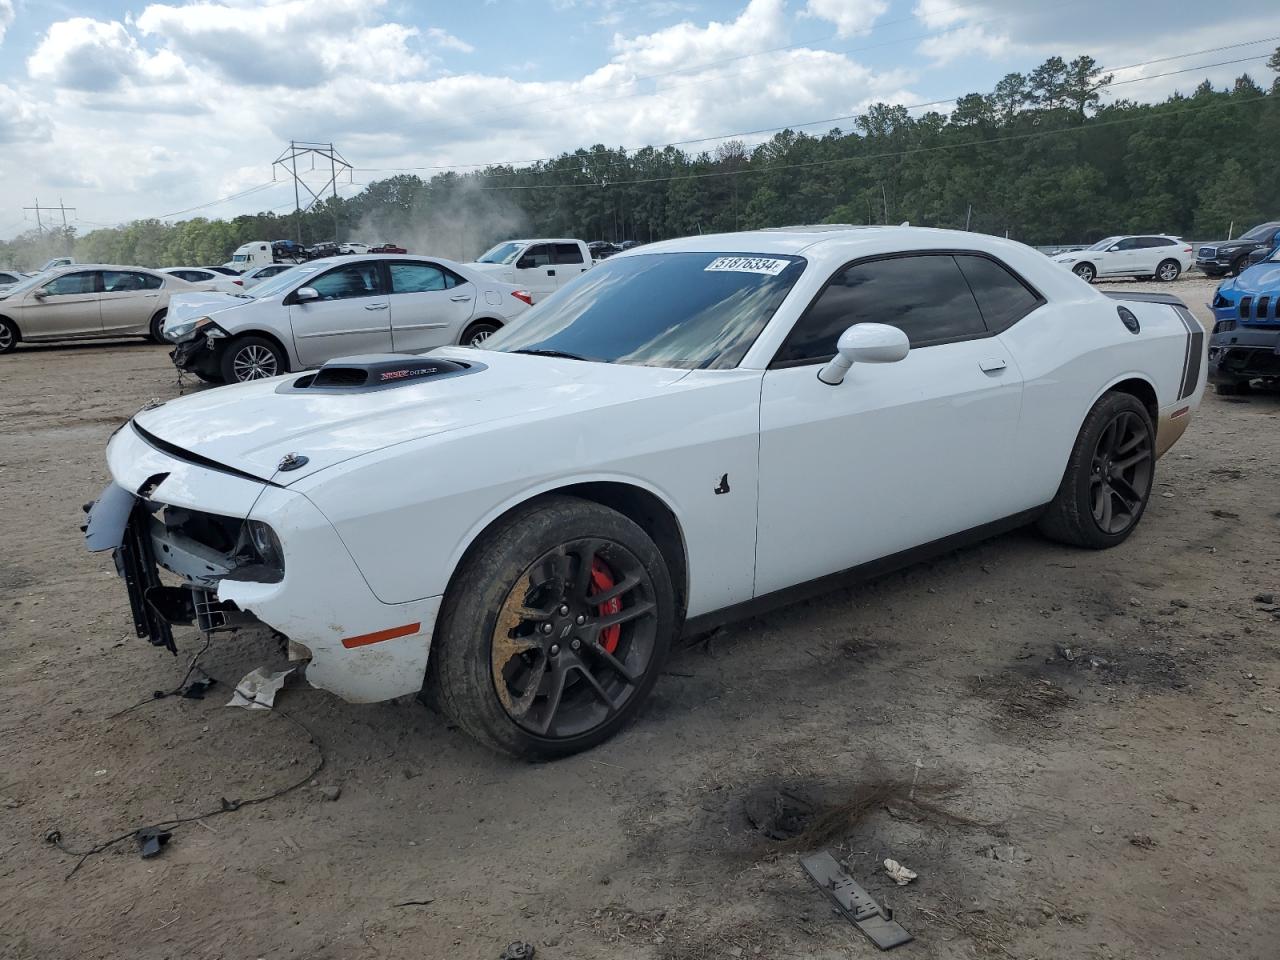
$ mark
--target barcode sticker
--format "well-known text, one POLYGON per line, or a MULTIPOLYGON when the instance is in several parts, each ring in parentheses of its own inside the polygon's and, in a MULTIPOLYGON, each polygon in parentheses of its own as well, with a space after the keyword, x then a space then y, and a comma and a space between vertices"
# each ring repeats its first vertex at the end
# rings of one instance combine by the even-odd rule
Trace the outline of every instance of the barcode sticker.
POLYGON ((774 276, 778 275, 790 264, 788 260, 769 258, 734 256, 736 257, 721 257, 714 260, 704 268, 704 272, 739 272, 760 274, 774 276))

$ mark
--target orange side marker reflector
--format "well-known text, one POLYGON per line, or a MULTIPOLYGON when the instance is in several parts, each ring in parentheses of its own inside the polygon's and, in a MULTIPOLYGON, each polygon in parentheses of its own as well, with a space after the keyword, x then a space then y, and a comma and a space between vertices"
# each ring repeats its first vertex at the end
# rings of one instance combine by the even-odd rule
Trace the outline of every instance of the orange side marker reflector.
POLYGON ((1190 407, 1189 405, 1174 411, 1170 416, 1171 420, 1179 418, 1189 413, 1190 407))
POLYGON ((350 649, 375 643, 411 635, 420 631, 421 623, 417 622, 401 626, 354 637, 342 639, 342 644, 344 648, 350 649))

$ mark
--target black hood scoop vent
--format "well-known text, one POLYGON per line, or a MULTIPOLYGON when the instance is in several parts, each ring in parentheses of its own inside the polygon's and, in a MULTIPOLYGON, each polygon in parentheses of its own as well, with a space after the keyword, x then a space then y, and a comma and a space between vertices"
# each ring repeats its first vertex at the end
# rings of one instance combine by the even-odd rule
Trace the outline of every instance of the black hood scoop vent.
POLYGON ((278 392, 301 392, 325 394, 344 394, 372 392, 475 373, 485 368, 483 364, 436 358, 397 354, 386 354, 337 359, 327 362, 316 372, 307 374, 281 386, 278 392))

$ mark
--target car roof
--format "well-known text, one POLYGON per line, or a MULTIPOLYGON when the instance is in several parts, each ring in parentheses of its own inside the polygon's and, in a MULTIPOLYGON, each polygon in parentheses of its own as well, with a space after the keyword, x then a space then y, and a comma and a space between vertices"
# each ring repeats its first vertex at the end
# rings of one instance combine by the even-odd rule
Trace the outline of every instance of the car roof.
POLYGON ((290 264, 286 266, 328 266, 375 261, 418 262, 433 264, 445 264, 451 267, 458 266, 457 262, 447 258, 410 254, 371 254, 341 255, 310 260, 297 264, 290 264))

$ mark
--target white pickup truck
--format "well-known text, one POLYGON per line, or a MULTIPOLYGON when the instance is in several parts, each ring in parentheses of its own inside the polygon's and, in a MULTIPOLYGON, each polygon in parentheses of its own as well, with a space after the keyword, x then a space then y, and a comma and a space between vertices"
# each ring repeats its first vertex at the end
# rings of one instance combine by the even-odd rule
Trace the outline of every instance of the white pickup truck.
POLYGON ((534 303, 540 300, 589 269, 593 262, 585 242, 577 239, 557 238, 511 240, 498 244, 469 265, 474 268, 491 275, 498 280, 515 285, 529 292, 534 303))

